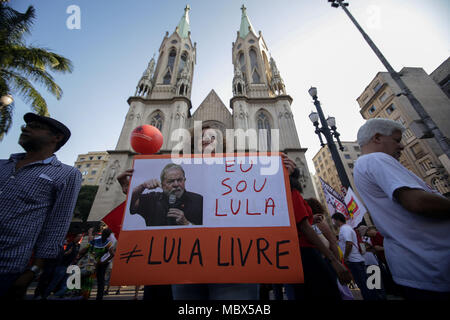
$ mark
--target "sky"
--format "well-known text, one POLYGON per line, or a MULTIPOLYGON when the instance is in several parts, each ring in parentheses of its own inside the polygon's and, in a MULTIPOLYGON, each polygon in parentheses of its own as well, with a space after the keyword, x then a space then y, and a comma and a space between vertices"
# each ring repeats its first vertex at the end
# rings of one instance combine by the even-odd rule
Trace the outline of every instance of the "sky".
MULTIPOLYGON (((232 97, 232 44, 236 39, 240 24, 242 3, 247 7, 247 14, 255 30, 260 30, 284 81, 287 93, 293 98, 292 109, 301 146, 308 149, 306 155, 309 171, 314 173, 312 158, 320 148, 319 140, 307 115, 315 108, 307 90, 315 85, 326 117, 335 116, 341 141, 355 141, 358 128, 364 123, 356 99, 379 71, 386 71, 342 9, 333 9, 326 0, 246 0, 212 1, 208 0, 170 1, 137 0, 129 1, 107 0, 11 0, 9 5, 23 13, 30 4, 36 8, 36 19, 31 35, 26 38, 29 45, 44 47, 69 58, 75 69, 71 74, 54 74, 55 80, 63 90, 63 98, 58 100, 37 85, 48 104, 51 116, 66 124, 72 132, 69 142, 56 154, 62 162, 73 165, 78 154, 115 149, 128 109, 127 99, 134 94, 136 86, 149 61, 158 51, 167 30, 171 35, 183 15, 186 4, 190 5, 191 41, 197 43, 197 57, 192 88, 192 114, 213 88, 228 108, 232 97), (73 4, 80 9, 80 29, 69 29, 66 22, 71 19, 73 4)), ((421 67, 429 74, 450 56, 450 2, 445 0, 350 0, 348 8, 397 71, 404 67, 421 67)), ((15 106, 12 128, 0 144, 0 159, 8 158, 10 154, 24 151, 17 143, 24 114, 30 111, 30 107, 14 94, 15 106)))

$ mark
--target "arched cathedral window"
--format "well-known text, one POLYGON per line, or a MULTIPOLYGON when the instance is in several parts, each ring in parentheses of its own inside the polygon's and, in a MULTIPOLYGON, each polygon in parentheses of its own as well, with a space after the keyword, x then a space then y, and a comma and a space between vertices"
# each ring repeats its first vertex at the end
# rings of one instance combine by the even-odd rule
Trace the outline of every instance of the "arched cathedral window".
POLYGON ((254 49, 250 49, 249 53, 251 66, 251 70, 253 83, 260 83, 260 76, 257 70, 258 70, 257 55, 254 49))
POLYGON ((239 55, 239 61, 240 69, 245 79, 245 58, 243 53, 241 52, 239 55))
MULTIPOLYGON (((259 134, 258 135, 260 139, 265 139, 267 149, 266 151, 271 149, 271 126, 269 118, 269 116, 262 110, 257 113, 257 125, 259 134), (266 130, 265 132, 259 130, 266 130)), ((259 145, 264 145, 264 143, 262 144, 259 145)))
POLYGON ((181 72, 185 66, 188 58, 188 56, 187 52, 183 52, 180 59, 179 68, 179 72, 181 72))
POLYGON ((162 131, 163 121, 164 120, 163 117, 162 113, 160 111, 156 111, 151 117, 150 121, 150 125, 154 126, 154 127, 158 128, 158 130, 162 131))
POLYGON ((176 50, 174 49, 172 49, 169 54, 168 59, 167 69, 168 69, 166 74, 163 79, 163 84, 170 84, 171 78, 173 72, 176 55, 176 50))

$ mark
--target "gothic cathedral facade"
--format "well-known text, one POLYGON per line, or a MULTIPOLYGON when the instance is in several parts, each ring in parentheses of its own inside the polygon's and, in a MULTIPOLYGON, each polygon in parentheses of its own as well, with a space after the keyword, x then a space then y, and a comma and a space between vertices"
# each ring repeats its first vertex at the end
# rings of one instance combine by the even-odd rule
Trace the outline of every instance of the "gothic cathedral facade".
POLYGON ((301 174, 300 181, 304 190, 304 198, 315 197, 314 191, 305 156, 306 149, 301 147, 291 109, 292 99, 286 92, 285 87, 274 59, 270 56, 268 48, 261 33, 256 34, 246 12, 246 8, 242 6, 241 24, 235 41, 232 45, 232 61, 234 68, 232 87, 233 96, 230 101, 230 111, 212 89, 192 115, 191 95, 193 75, 196 62, 196 43, 192 43, 191 38, 189 16, 189 6, 186 6, 184 14, 175 30, 171 35, 167 32, 159 49, 158 59, 152 58, 137 85, 135 94, 128 99, 129 109, 115 150, 110 150, 110 160, 102 183, 99 187, 88 221, 98 221, 126 199, 116 179, 117 175, 124 170, 131 168, 134 152, 130 144, 130 134, 138 125, 149 124, 158 128, 164 136, 164 142, 159 153, 171 153, 176 142, 170 139, 175 129, 193 129, 195 121, 202 121, 202 125, 215 129, 225 137, 227 129, 240 129, 244 132, 254 131, 258 134, 258 144, 246 144, 246 150, 251 152, 263 150, 272 150, 285 152, 297 164, 301 174), (279 132, 276 137, 271 132, 279 132))

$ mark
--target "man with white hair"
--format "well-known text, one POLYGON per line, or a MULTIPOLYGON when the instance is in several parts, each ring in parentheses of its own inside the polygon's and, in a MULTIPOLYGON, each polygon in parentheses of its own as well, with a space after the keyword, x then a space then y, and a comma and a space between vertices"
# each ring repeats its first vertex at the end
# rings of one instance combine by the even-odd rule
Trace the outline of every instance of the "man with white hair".
POLYGON ((450 299, 450 201, 441 195, 413 173, 400 164, 398 160, 404 147, 401 142, 402 134, 405 129, 402 125, 392 120, 379 118, 368 120, 358 131, 357 139, 363 153, 356 162, 354 170, 354 179, 356 187, 366 205, 377 228, 384 237, 385 255, 394 280, 400 286, 406 299, 422 300, 441 299, 450 299))

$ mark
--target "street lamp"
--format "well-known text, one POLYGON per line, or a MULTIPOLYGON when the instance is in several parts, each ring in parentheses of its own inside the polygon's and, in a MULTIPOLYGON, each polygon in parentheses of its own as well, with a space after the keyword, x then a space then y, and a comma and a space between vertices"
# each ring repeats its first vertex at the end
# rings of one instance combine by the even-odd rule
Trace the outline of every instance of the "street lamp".
POLYGON ((333 139, 333 135, 335 137, 339 145, 341 151, 345 150, 344 149, 339 139, 340 134, 336 130, 336 125, 334 117, 328 117, 328 119, 325 119, 320 103, 317 97, 317 88, 311 87, 308 91, 314 101, 314 104, 318 112, 311 112, 309 117, 316 129, 315 132, 319 137, 321 146, 326 146, 323 142, 321 134, 325 136, 327 143, 329 149, 337 170, 341 183, 347 190, 350 186, 350 182, 348 178, 343 164, 333 139), (323 127, 319 128, 319 119, 322 126, 323 127))
POLYGON ((0 101, 0 108, 2 108, 8 106, 12 104, 14 100, 12 96, 9 94, 5 94, 7 95, 1 96, 0 101))
POLYGON ((401 91, 401 93, 405 95, 420 118, 420 122, 424 124, 430 133, 423 136, 425 137, 432 137, 433 135, 445 155, 450 159, 450 147, 446 138, 428 114, 422 105, 409 89, 399 75, 393 68, 378 48, 352 15, 347 8, 348 4, 342 0, 327 0, 331 2, 331 6, 335 8, 341 7, 360 32, 366 41, 385 67, 388 71, 390 75, 399 87, 401 91))

